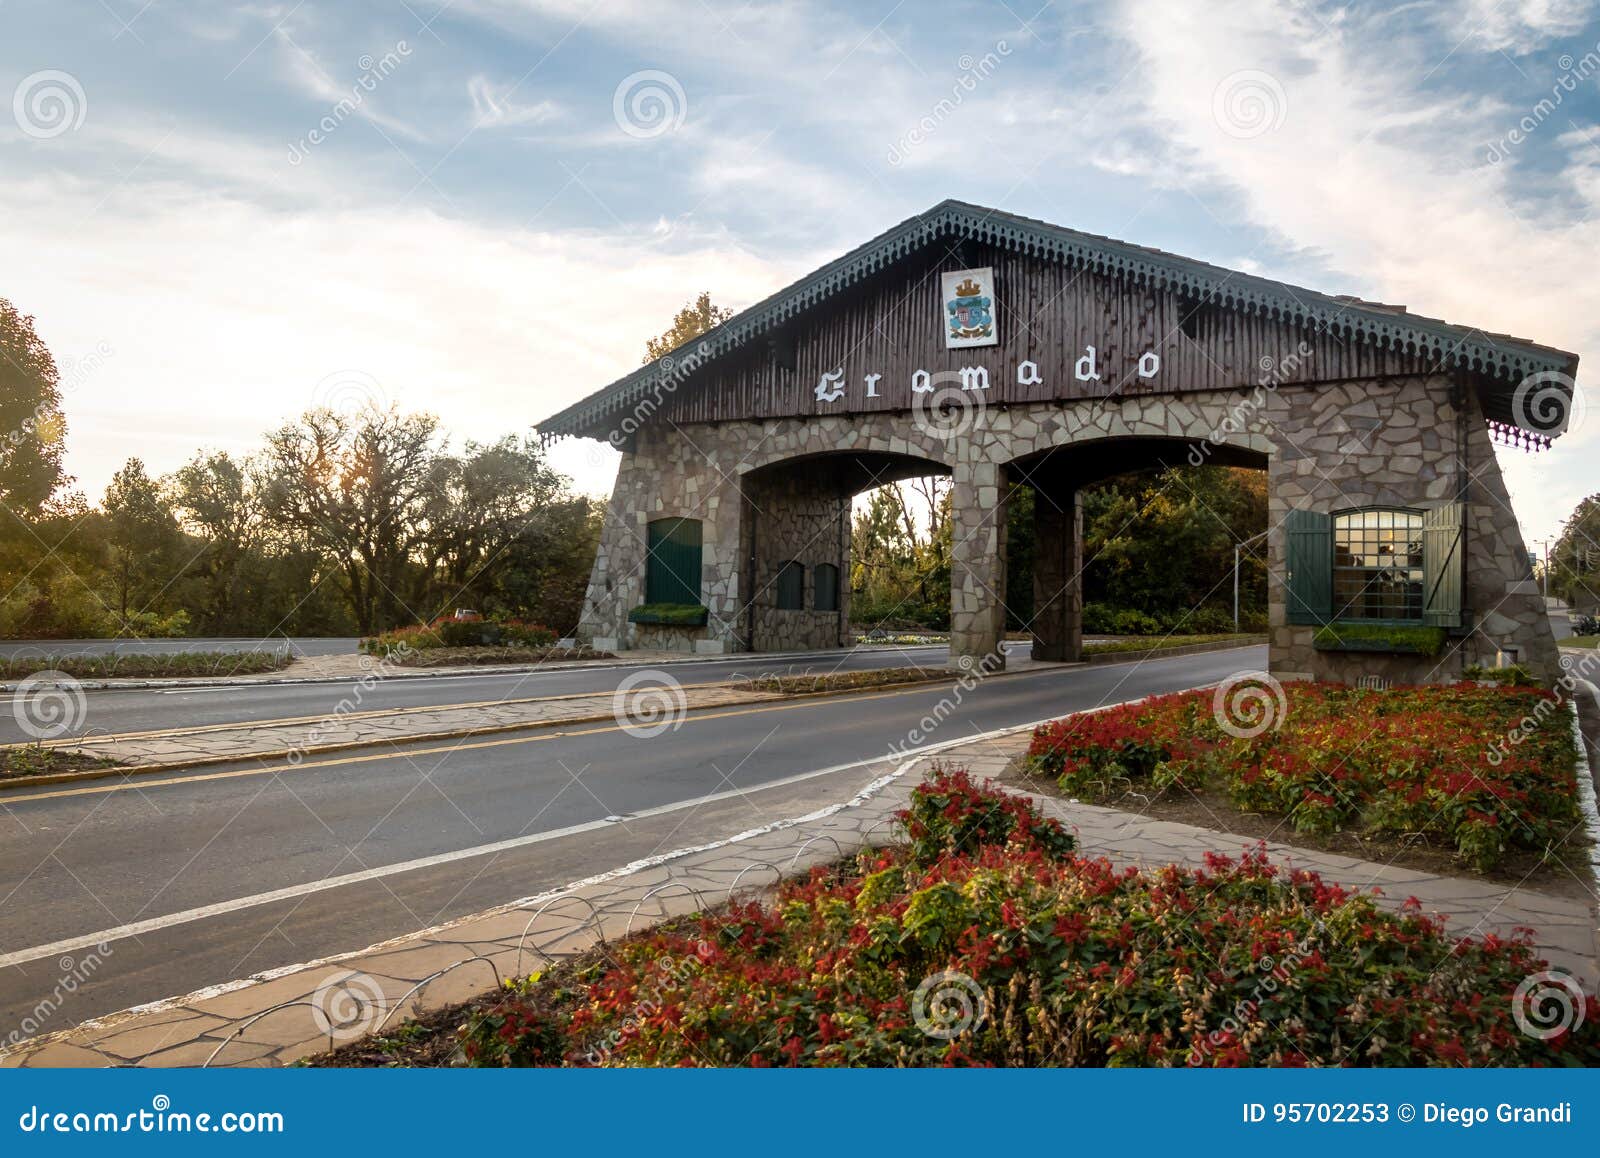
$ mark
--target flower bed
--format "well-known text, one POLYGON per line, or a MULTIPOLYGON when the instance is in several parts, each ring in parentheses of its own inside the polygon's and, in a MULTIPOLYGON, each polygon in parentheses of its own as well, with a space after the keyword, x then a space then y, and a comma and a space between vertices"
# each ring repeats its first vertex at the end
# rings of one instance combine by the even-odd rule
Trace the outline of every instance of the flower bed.
POLYGON ((1026 801, 973 783, 964 773, 936 773, 901 819, 909 844, 869 853, 780 886, 771 904, 735 903, 635 937, 443 1016, 320 1059, 324 1064, 450 1063, 459 1056, 472 1065, 812 1066, 1038 1065, 1575 1065, 1600 1063, 1600 1004, 1592 997, 1574 1027, 1543 1040, 1519 1031, 1512 995, 1542 965, 1521 940, 1453 940, 1438 923, 1410 910, 1396 914, 1307 873, 1278 871, 1259 855, 1143 874, 1076 855, 1073 838, 1026 801))
POLYGON ((1350 828, 1389 834, 1430 834, 1445 838, 1472 867, 1487 871, 1512 849, 1542 851, 1565 840, 1579 821, 1574 778, 1575 754, 1567 711, 1535 688, 1458 686, 1369 691, 1338 685, 1295 682, 1284 687, 1282 707, 1258 702, 1269 714, 1247 728, 1227 716, 1231 706, 1209 690, 1158 697, 1103 712, 1068 717, 1037 729, 1027 759, 1032 773, 1055 779, 1063 791, 1088 798, 1103 797, 1132 785, 1147 789, 1219 785, 1240 810, 1284 815, 1299 832, 1327 833, 1350 828))
POLYGON ((162 653, 121 652, 105 654, 22 656, 0 659, 0 677, 9 680, 23 679, 47 671, 59 672, 77 679, 133 678, 227 677, 274 672, 288 667, 295 659, 284 650, 242 651, 193 651, 162 653))
POLYGON ((479 617, 443 617, 429 623, 394 629, 362 640, 361 648, 365 653, 389 657, 403 656, 418 651, 443 648, 508 647, 541 650, 551 649, 559 641, 556 632, 545 626, 516 619, 486 620, 479 617))

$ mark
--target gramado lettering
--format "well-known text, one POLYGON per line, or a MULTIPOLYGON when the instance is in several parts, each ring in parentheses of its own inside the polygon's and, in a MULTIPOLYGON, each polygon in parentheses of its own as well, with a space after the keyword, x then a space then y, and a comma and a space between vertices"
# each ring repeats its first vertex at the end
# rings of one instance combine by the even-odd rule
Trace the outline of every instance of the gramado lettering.
MULTIPOLYGON (((941 382, 972 392, 987 390, 990 385, 990 370, 983 366, 964 366, 954 371, 931 372, 920 368, 911 373, 910 390, 918 394, 933 392, 941 382)), ((848 394, 843 367, 821 374, 813 392, 817 401, 831 403, 843 400, 848 394)), ((1074 364, 1074 377, 1078 382, 1098 381, 1102 379, 1096 347, 1088 346, 1074 364)), ((1037 385, 1045 383, 1037 362, 1026 360, 1016 365, 1015 380, 1018 385, 1037 385)), ((1160 371, 1161 359, 1154 351, 1145 351, 1138 360, 1137 375, 1144 379, 1154 378, 1160 371)), ((880 372, 863 376, 861 398, 868 399, 884 397, 878 388, 884 377, 880 372)))

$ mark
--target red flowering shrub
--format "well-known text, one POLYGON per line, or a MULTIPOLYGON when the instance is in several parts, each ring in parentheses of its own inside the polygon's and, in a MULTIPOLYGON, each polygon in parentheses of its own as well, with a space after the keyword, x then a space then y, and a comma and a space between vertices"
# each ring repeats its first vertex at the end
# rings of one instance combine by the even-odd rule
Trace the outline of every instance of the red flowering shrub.
MULTIPOLYGON (((771 905, 738 904, 623 943, 583 970, 560 1013, 566 1064, 795 1066, 802 1065, 1563 1065, 1600 1063, 1600 1005, 1592 997, 1576 1026, 1544 1041, 1518 1031, 1511 994, 1540 965, 1524 938, 1454 941, 1436 922, 1409 910, 1397 915, 1308 873, 1280 873, 1260 855, 1144 875, 1065 853, 1056 832, 1027 805, 952 774, 917 792, 904 823, 925 827, 923 858, 909 847, 863 854, 855 862, 784 884, 771 905)), ((522 1043, 529 1023, 499 1011, 463 1033, 469 1043, 508 1035, 522 1043)), ((546 1022, 535 1023, 535 1054, 475 1046, 478 1064, 550 1057, 546 1022)))
POLYGON ((1037 729, 1028 756, 1035 773, 1054 777, 1065 792, 1092 797, 1110 795, 1119 787, 1218 784, 1242 810, 1286 814, 1296 830, 1325 834, 1354 826, 1375 832, 1435 834, 1449 841, 1467 862, 1481 870, 1493 867, 1511 849, 1538 851, 1561 842, 1578 821, 1574 776, 1575 754, 1567 711, 1544 693, 1523 687, 1421 687, 1374 691, 1329 684, 1296 682, 1284 686, 1286 708, 1273 726, 1250 738, 1225 731, 1209 690, 1157 697, 1101 712, 1066 717, 1037 729))
POLYGON ((916 863, 930 865, 947 856, 971 854, 981 846, 1014 844, 1018 848, 1037 849, 1055 860, 1067 859, 1076 847, 1076 839, 1057 822, 1040 814, 1025 798, 980 787, 966 771, 938 768, 913 791, 911 807, 896 816, 911 840, 911 854, 916 863))

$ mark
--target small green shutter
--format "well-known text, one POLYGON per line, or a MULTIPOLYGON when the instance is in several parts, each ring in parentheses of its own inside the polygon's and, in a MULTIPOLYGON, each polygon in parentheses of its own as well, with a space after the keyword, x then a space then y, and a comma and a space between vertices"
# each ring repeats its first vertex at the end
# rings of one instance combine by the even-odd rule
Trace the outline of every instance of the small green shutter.
POLYGON ((1332 619, 1332 547, 1331 516, 1325 512, 1291 509, 1286 516, 1286 568, 1285 585, 1287 620, 1290 624, 1320 625, 1332 619))
POLYGON ((702 528, 699 520, 684 518, 654 520, 647 527, 646 604, 699 604, 702 568, 702 528))
POLYGON ((780 567, 776 580, 776 605, 778 610, 804 610, 804 566, 797 561, 787 561, 780 567))
POLYGON ((1464 530, 1465 506, 1460 502, 1452 502, 1438 508, 1425 511, 1423 518, 1423 623, 1430 626, 1461 627, 1464 578, 1464 530))
POLYGON ((828 563, 821 563, 816 565, 813 572, 814 578, 813 609, 817 611, 834 612, 839 611, 839 571, 835 565, 828 563))

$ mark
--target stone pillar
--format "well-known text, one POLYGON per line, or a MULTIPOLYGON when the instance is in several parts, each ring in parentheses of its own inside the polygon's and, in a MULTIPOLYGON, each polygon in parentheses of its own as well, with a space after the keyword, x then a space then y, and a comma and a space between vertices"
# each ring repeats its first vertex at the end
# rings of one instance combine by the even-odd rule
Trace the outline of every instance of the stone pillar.
POLYGON ((1004 667, 1004 654, 1000 648, 1005 628, 1005 545, 1006 505, 999 465, 991 461, 963 461, 954 468, 952 497, 951 619, 950 662, 970 667, 982 663, 990 672, 1004 667))
POLYGON ((1081 502, 1075 489, 1052 492, 1036 491, 1034 509, 1035 554, 1034 577, 1033 659, 1060 662, 1076 662, 1082 658, 1082 608, 1081 561, 1082 521, 1081 502))

